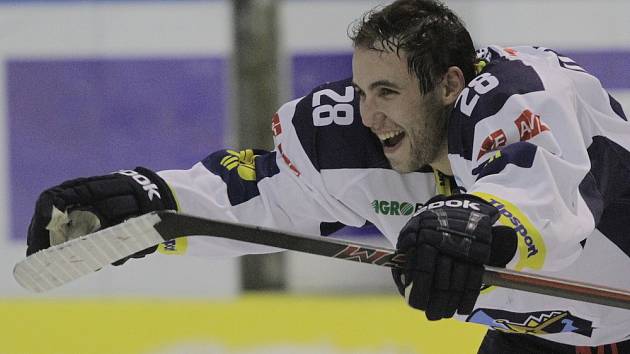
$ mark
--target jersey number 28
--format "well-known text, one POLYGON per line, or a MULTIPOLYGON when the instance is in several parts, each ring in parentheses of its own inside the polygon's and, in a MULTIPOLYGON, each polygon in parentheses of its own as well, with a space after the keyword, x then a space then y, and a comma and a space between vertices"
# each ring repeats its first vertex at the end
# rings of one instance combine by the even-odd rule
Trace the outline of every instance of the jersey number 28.
POLYGON ((459 99, 461 100, 460 109, 462 113, 469 117, 470 117, 481 95, 482 95, 490 91, 499 85, 499 81, 496 77, 489 73, 482 73, 471 81, 465 89, 461 93, 459 99))
POLYGON ((345 88, 345 93, 341 95, 330 89, 326 89, 313 93, 312 106, 314 108, 312 112, 313 124, 316 126, 327 126, 333 123, 340 125, 351 125, 354 119, 354 108, 350 103, 354 98, 354 91, 353 87, 349 86, 345 88), (329 104, 321 104, 321 100, 322 96, 326 96, 337 103, 333 105, 329 104))

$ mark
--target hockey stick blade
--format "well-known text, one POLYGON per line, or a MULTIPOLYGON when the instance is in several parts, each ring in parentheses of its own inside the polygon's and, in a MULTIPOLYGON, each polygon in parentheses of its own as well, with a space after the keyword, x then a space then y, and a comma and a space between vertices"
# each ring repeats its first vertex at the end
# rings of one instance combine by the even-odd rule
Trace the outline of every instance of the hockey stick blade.
POLYGON ((16 264, 13 271, 14 278, 23 288, 36 292, 43 292, 63 285, 85 275, 95 272, 112 263, 127 256, 165 241, 153 227, 162 220, 157 213, 149 213, 103 230, 88 234, 34 253, 16 264))
MULTIPOLYGON (((396 254, 394 250, 341 240, 279 231, 259 227, 212 220, 166 211, 159 211, 131 219, 123 223, 49 248, 33 254, 17 264, 14 269, 14 276, 20 285, 29 290, 40 292, 54 288, 97 270, 117 260, 165 241, 185 236, 205 236, 218 237, 340 259, 389 267, 402 267, 405 261, 403 255, 396 254)), ((623 290, 491 267, 486 267, 483 279, 485 284, 622 308, 630 309, 630 292, 623 290)))

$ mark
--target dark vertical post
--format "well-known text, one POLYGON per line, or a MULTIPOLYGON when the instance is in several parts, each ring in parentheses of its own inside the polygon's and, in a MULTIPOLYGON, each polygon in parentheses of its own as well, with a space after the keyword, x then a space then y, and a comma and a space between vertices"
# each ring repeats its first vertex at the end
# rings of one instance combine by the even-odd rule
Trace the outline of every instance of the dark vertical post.
MULTIPOLYGON (((233 118, 232 125, 233 136, 237 146, 242 148, 272 149, 271 118, 279 104, 279 79, 277 27, 277 0, 233 0, 234 45, 232 59, 234 70, 232 105, 233 118)), ((272 254, 268 255, 254 255, 242 257, 242 284, 244 290, 275 290, 284 288, 285 284, 284 258, 282 254, 272 254)))

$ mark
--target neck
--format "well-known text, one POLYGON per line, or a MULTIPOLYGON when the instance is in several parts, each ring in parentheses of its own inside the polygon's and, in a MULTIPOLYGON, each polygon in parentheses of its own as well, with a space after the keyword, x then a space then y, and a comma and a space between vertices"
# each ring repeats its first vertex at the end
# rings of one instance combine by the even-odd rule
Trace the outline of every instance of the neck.
POLYGON ((450 163, 448 159, 448 145, 446 141, 441 145, 436 158, 430 165, 434 170, 437 170, 446 175, 452 176, 453 174, 450 163))

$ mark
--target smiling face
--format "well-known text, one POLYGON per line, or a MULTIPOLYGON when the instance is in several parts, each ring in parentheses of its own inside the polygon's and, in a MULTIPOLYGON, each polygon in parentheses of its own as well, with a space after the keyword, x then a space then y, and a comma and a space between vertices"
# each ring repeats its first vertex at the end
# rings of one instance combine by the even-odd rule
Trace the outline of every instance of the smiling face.
POLYGON ((384 152, 393 169, 402 173, 413 172, 423 166, 446 158, 446 137, 447 117, 451 107, 441 97, 439 87, 423 95, 420 91, 418 79, 408 69, 406 56, 404 52, 381 51, 356 47, 353 56, 353 84, 360 97, 360 109, 363 124, 376 134, 382 143, 384 152))

